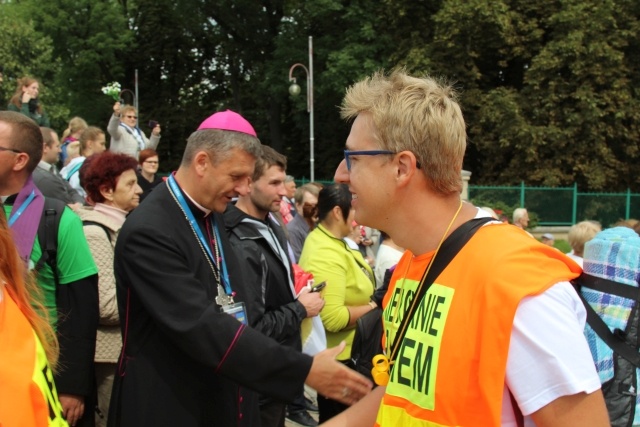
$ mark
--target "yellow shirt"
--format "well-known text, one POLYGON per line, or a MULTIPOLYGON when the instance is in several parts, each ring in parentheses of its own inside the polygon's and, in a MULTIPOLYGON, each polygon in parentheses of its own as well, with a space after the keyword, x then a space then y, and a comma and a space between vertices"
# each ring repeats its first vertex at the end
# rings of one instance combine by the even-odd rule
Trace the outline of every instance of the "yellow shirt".
POLYGON ((335 237, 320 224, 306 238, 300 259, 299 264, 304 270, 312 273, 316 284, 326 281, 327 285, 322 292, 326 304, 320 314, 326 333, 327 347, 334 347, 344 340, 347 344, 345 350, 337 356, 337 360, 346 360, 350 358, 355 326, 348 326, 350 317, 347 307, 366 305, 370 300, 375 288, 375 281, 372 269, 364 259, 359 251, 350 249, 344 241, 335 237))

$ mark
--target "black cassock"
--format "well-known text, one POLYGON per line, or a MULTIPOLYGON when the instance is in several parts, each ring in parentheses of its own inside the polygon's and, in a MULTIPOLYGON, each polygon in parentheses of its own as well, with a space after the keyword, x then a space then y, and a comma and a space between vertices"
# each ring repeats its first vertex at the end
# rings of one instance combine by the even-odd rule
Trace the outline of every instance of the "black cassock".
MULTIPOLYGON (((291 348, 284 347, 251 328, 243 326, 231 316, 221 312, 215 300, 218 293, 216 280, 207 258, 182 211, 165 184, 160 184, 127 219, 119 235, 115 253, 115 270, 118 302, 124 345, 114 386, 109 415, 109 426, 182 426, 259 426, 259 416, 256 395, 245 387, 287 402, 295 398, 311 367, 311 358, 291 348)), ((227 239, 221 215, 215 214, 233 290, 237 292, 236 301, 242 301, 243 291, 242 270, 227 239)), ((205 216, 185 198, 201 227, 205 216)))

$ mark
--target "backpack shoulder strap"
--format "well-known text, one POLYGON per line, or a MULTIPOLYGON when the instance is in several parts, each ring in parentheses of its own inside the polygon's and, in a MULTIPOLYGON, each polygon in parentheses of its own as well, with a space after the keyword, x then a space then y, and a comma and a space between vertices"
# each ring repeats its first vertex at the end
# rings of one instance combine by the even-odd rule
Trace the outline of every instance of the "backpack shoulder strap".
POLYGON ((56 284, 58 283, 57 258, 58 233, 61 216, 66 206, 63 201, 53 198, 45 197, 45 202, 40 222, 38 228, 38 238, 42 253, 40 258, 35 265, 35 270, 40 271, 43 267, 45 262, 48 263, 52 270, 56 284))
MULTIPOLYGON (((593 330, 603 342, 615 352, 632 364, 637 368, 640 368, 640 352, 625 342, 624 336, 624 332, 616 330, 616 333, 612 332, 609 327, 588 302, 580 292, 577 292, 587 312, 587 322, 593 330)), ((608 280, 599 278, 583 273, 573 282, 579 288, 583 286, 589 288, 602 292, 616 295, 635 300, 640 300, 640 290, 639 288, 608 280)))
POLYGON ((586 287, 601 292, 618 296, 636 301, 640 301, 640 288, 638 287, 630 286, 626 284, 603 278, 597 277, 584 272, 576 279, 575 279, 579 287, 586 287))
POLYGON ((64 178, 67 182, 68 181, 72 178, 72 176, 78 172, 81 167, 83 163, 81 162, 77 164, 70 170, 69 170, 64 178))
POLYGON ((105 225, 95 221, 87 220, 83 220, 83 226, 97 226, 103 229, 106 234, 109 241, 111 244, 112 240, 111 233, 108 227, 105 226, 105 225))

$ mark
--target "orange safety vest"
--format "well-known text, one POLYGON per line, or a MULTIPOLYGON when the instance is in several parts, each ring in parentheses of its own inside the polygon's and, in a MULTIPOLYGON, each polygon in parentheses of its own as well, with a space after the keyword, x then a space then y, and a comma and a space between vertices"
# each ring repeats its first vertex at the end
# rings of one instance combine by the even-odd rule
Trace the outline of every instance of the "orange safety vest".
POLYGON ((69 427, 62 415, 62 408, 57 395, 52 372, 49 367, 44 349, 30 324, 17 305, 7 292, 3 291, 0 284, 0 355, 0 427, 69 427))
MULTIPOLYGON (((569 280, 579 275, 580 269, 559 251, 537 242, 529 236, 509 225, 493 224, 481 228, 442 272, 420 302, 396 355, 389 382, 378 413, 376 425, 385 427, 398 426, 406 427, 429 426, 500 427, 501 411, 508 351, 513 321, 519 302, 526 296, 540 294, 557 282, 569 280)), ((397 266, 388 291, 383 302, 385 331, 383 341, 392 343, 402 316, 411 301, 433 252, 415 257, 407 252, 397 266)))

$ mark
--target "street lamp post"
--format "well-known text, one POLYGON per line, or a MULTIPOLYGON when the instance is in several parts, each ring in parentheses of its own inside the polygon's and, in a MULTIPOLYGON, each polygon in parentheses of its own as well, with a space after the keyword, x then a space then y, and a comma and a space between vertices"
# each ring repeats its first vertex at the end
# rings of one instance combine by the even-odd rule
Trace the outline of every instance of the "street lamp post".
POLYGON ((292 75, 295 68, 300 67, 306 71, 307 77, 307 110, 309 114, 310 140, 310 180, 315 181, 314 170, 314 115, 313 111, 314 107, 313 94, 313 49, 312 36, 309 36, 308 42, 309 60, 309 69, 304 64, 298 63, 291 66, 289 72, 289 81, 292 82, 289 88, 289 93, 293 96, 297 96, 301 91, 300 87, 296 82, 296 78, 292 75))
POLYGON ((134 108, 139 112, 139 106, 138 102, 139 98, 138 93, 138 69, 135 69, 135 77, 134 88, 135 92, 129 89, 122 89, 119 95, 119 97, 122 101, 123 97, 123 93, 127 93, 131 94, 134 108))

